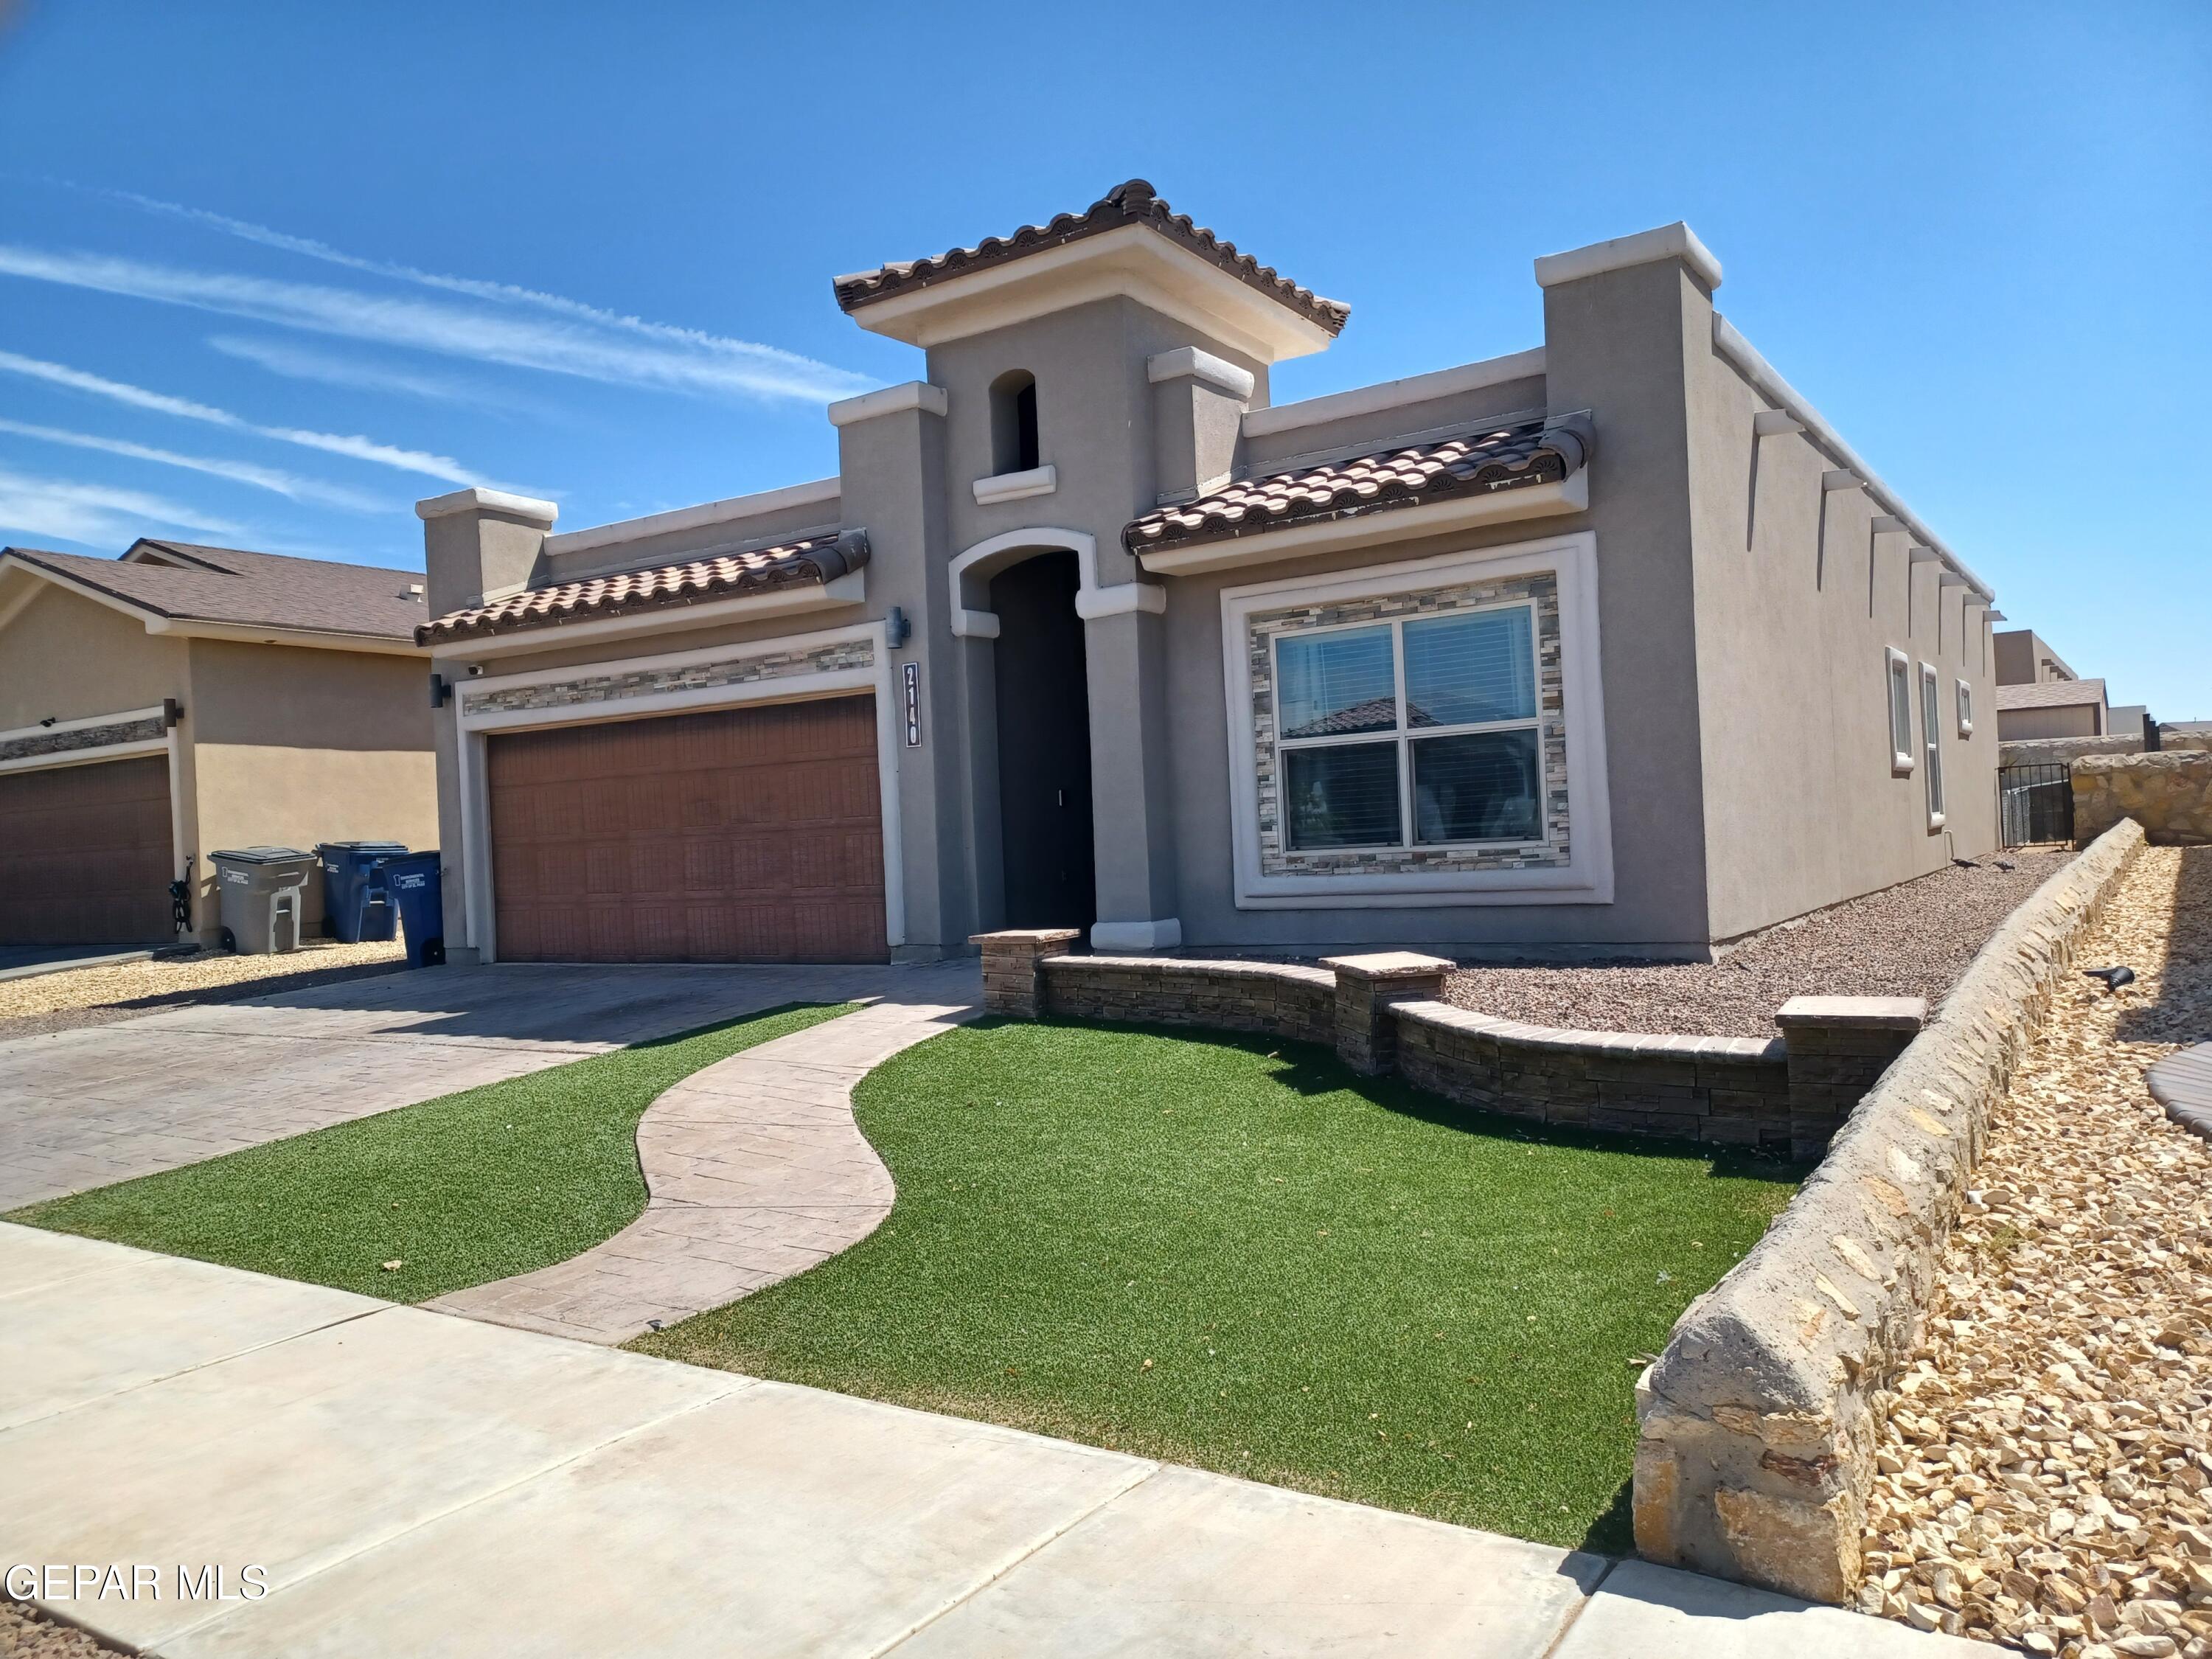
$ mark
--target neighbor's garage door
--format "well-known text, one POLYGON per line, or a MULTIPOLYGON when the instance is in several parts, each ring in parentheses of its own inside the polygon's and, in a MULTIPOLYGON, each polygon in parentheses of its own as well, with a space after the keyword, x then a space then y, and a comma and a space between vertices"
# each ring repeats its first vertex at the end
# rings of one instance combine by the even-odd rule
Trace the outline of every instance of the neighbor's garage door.
POLYGON ((173 877, 168 762, 156 756, 0 775, 0 944, 144 944, 165 941, 173 935, 167 886, 173 877))
POLYGON ((487 744, 497 956, 514 961, 879 962, 888 955, 873 697, 861 696, 494 736, 487 744))

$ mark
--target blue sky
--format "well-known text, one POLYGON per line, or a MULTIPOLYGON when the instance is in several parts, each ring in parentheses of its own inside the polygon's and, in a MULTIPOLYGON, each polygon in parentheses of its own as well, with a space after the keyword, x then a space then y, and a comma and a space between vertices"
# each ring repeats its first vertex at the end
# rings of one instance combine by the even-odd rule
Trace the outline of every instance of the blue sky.
POLYGON ((167 7, 0 0, 0 540, 112 554, 140 532, 419 567, 414 499, 477 481, 555 496, 568 528, 825 475, 836 464, 824 400, 918 374, 919 354, 859 331, 834 307, 830 277, 1078 209, 1131 175, 1353 313, 1336 347, 1277 371, 1280 401, 1522 349, 1541 338, 1532 256, 1686 217, 1726 265, 1720 307, 1998 592, 2007 614, 2164 718, 2212 717, 2212 515, 2205 505, 2212 402, 2212 6, 2171 4, 1302 9, 1272 6, 586 6, 167 7))

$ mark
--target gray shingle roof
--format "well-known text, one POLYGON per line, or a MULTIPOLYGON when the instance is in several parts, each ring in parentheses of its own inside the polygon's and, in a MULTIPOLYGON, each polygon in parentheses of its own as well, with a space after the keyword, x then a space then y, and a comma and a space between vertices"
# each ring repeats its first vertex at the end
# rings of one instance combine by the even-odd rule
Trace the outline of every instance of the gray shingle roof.
POLYGON ((1400 442, 1361 455, 1232 483, 1186 504, 1163 507, 1132 521, 1124 531, 1124 544, 1134 554, 1257 534, 1309 523, 1356 516, 1462 495, 1490 494, 1541 483, 1562 481, 1587 465, 1594 451, 1594 432, 1586 415, 1534 417, 1410 445, 1400 442))
POLYGON ((2106 703, 2106 682, 2100 678, 1997 686, 1995 690, 1996 705, 1999 711, 2102 704, 2106 703))
POLYGON ((1132 179, 1115 188, 1080 215, 1060 214, 1043 225, 1026 225, 1008 237, 989 237, 975 246, 911 261, 890 263, 871 271, 836 277, 832 284, 839 307, 848 313, 873 302, 1132 224, 1143 224, 1334 334, 1340 332, 1349 317, 1349 305, 1317 296, 1183 215, 1176 215, 1145 179, 1132 179))
POLYGON ((425 616, 422 599, 408 593, 409 584, 422 582, 419 572, 143 538, 119 560, 15 546, 2 550, 28 566, 113 597, 144 611, 173 620, 410 641, 425 616))
POLYGON ((761 550, 696 557, 681 562, 599 576, 531 590, 489 604, 447 614, 416 629, 417 643, 434 645, 580 621, 594 620, 810 583, 826 583, 867 563, 870 550, 865 531, 849 530, 761 550))

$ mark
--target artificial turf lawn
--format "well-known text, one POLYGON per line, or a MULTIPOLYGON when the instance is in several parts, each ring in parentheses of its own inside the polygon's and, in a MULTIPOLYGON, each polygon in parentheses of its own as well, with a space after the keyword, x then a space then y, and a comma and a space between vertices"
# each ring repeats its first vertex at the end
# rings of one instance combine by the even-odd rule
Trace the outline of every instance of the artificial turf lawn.
POLYGON ((641 1212, 647 1195, 634 1141, 639 1116, 659 1093, 707 1064, 846 1012, 846 1006, 791 1006, 623 1048, 15 1212, 7 1219, 412 1303, 563 1261, 609 1237, 641 1212))
POLYGON ((652 1353, 997 1422, 1548 1542, 1624 1551, 1638 1357, 1657 1352, 1683 1308, 1747 1249, 1795 1190, 1790 1172, 1698 1152, 1532 1133, 1397 1085, 1355 1078, 1327 1052, 1260 1039, 988 1021, 931 1039, 871 1073, 856 1096, 859 1123, 896 1177, 896 1205, 882 1230, 805 1274, 629 1345, 652 1353))

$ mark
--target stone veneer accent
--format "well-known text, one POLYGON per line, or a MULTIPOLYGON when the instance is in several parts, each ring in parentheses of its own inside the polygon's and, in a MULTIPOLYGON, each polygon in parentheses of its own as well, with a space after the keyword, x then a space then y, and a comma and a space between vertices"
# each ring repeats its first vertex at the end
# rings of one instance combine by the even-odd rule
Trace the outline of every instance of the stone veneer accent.
POLYGON ((1637 1547, 1646 1558, 1827 1602, 1847 1602, 1859 1585, 1865 1499, 1873 1474, 1874 1401, 1917 1346, 1942 1242, 1956 1216, 1989 1119, 2061 984, 2069 981, 2075 946, 2144 836, 2139 825, 2123 822, 2044 884, 1991 937, 1927 1026, 1856 1104, 1817 1170, 1755 1248, 1680 1320, 1665 1351, 1638 1382, 1638 1441, 1632 1497, 1637 1547))
POLYGON ((2074 762, 2071 771, 2076 845, 2085 845, 2124 818, 2140 823, 2152 844, 2191 846, 2212 843, 2212 751, 2177 750, 2122 757, 2086 757, 2074 762))
MULTIPOLYGON (((1188 961, 1172 958, 1069 955, 1064 947, 1041 960, 1041 1012, 1061 1018, 1120 1023, 1186 1025, 1259 1033, 1327 1045, 1334 1042, 1336 982, 1334 974, 1321 969, 1237 961, 1188 961)), ((992 1012, 1012 1012, 992 1004, 988 981, 992 955, 986 943, 986 1006, 992 1012)))
POLYGON ((42 731, 0 741, 0 762, 75 752, 164 738, 166 727, 162 715, 153 715, 140 719, 63 731, 42 731))
POLYGON ((1998 750, 1998 763, 2001 768, 2047 764, 2064 764, 2089 755, 2120 755, 2142 752, 2144 742, 2141 735, 2107 735, 2001 741, 1998 750))
POLYGON ((1419 871, 1480 871, 1565 866, 1571 856, 1563 666, 1557 577, 1540 574, 1338 602, 1291 605, 1251 616, 1247 637, 1258 775, 1256 795, 1261 865, 1263 875, 1359 875, 1419 871), (1476 848, 1375 848, 1326 851, 1293 851, 1284 848, 1275 723, 1273 641, 1280 636, 1317 627, 1427 617, 1519 600, 1533 605, 1537 650, 1540 747, 1544 776, 1546 836, 1542 845, 1476 848))
POLYGON ((533 685, 462 691, 465 711, 471 715, 561 708, 623 700, 690 690, 730 686, 873 666, 873 641, 865 638, 825 644, 801 651, 788 650, 750 655, 737 655, 684 666, 582 675, 574 678, 533 685))

